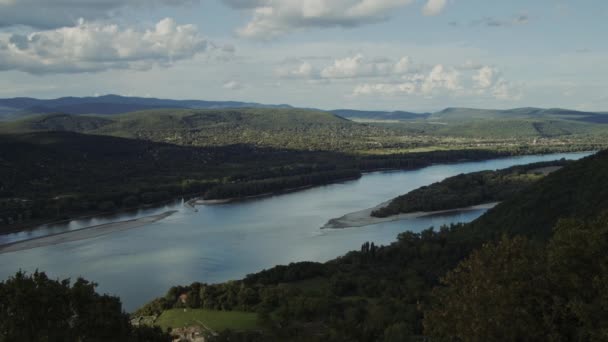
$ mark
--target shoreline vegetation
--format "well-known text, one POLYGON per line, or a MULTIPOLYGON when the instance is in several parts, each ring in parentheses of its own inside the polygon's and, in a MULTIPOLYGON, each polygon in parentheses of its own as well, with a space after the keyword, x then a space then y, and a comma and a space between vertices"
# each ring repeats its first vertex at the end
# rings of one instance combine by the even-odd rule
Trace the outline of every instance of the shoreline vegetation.
POLYGON ((502 201, 512 196, 533 183, 571 163, 571 161, 563 159, 561 160, 535 163, 513 166, 505 169, 482 171, 453 176, 427 186, 421 187, 371 208, 349 213, 340 217, 329 220, 321 229, 337 229, 368 226, 380 223, 410 219, 433 215, 492 208, 502 201))
POLYGON ((499 202, 487 203, 472 206, 442 210, 432 211, 422 211, 405 213, 384 217, 375 217, 371 215, 373 211, 377 210, 386 206, 391 201, 388 201, 371 208, 349 213, 338 218, 331 219, 323 226, 319 229, 341 229, 363 227, 381 223, 414 219, 429 216, 462 212, 479 210, 490 209, 499 204, 499 202))
MULTIPOLYGON (((394 201, 401 197, 384 202, 374 207, 350 213, 337 218, 330 219, 321 229, 339 229, 361 227, 387 222, 406 220, 428 216, 470 211, 490 209, 497 205, 499 201, 476 203, 465 206, 454 206, 438 210, 419 210, 385 216, 374 216, 378 211, 386 208, 394 201)), ((0 245, 0 254, 10 252, 87 239, 141 226, 161 220, 176 212, 172 210, 161 214, 148 216, 130 220, 115 222, 83 228, 76 230, 0 245)), ((514 172, 521 173, 532 173, 539 178, 558 170, 569 162, 561 159, 557 161, 544 162, 515 166, 503 170, 491 171, 484 171, 452 177, 440 182, 414 190, 403 196, 407 196, 423 189, 433 189, 446 183, 457 177, 465 177, 478 174, 509 174, 514 172)), ((184 200, 184 205, 197 213, 196 205, 218 205, 262 198, 314 188, 315 184, 256 195, 234 198, 207 200, 201 197, 194 197, 188 200, 184 200)), ((509 194, 514 191, 514 187, 518 188, 526 185, 525 184, 510 184, 509 194)), ((330 184, 358 179, 358 177, 334 181, 330 184)), ((401 169, 382 170, 368 172, 384 172, 399 171, 401 169)), ((465 196, 461 192, 458 196, 465 196)), ((526 183, 531 180, 526 179, 526 183)))
POLYGON ((182 198, 198 197, 210 204, 272 195, 359 178, 365 172, 380 170, 412 170, 439 163, 485 160, 521 154, 507 151, 475 150, 440 151, 382 156, 363 156, 317 151, 261 150, 246 146, 215 149, 209 153, 223 155, 226 160, 210 168, 194 163, 204 151, 194 148, 97 136, 89 136, 70 133, 49 133, 43 136, 37 134, 15 140, 5 137, 7 144, 0 144, 0 151, 7 151, 7 161, 16 158, 21 161, 12 163, 18 171, 22 162, 29 164, 34 159, 44 160, 40 169, 27 173, 13 172, 4 185, 5 198, 0 199, 0 230, 3 234, 31 229, 49 222, 59 222, 84 216, 122 212, 182 198), (107 184, 111 179, 106 176, 118 170, 129 173, 115 183, 107 184), (83 170, 89 170, 89 177, 82 179, 72 175, 81 174, 83 170), (110 163, 105 160, 116 153, 116 159, 110 163), (139 170, 131 170, 134 159, 139 170), (30 153, 15 154, 19 149, 30 153), (49 159, 46 154, 52 154, 57 158, 49 159), (105 150, 97 151, 99 146, 106 146, 105 150), (43 181, 43 187, 33 185, 43 181), (158 156, 154 149, 162 149, 158 156), (176 168, 182 171, 175 175, 176 168), (35 144, 45 144, 39 148, 35 144), (98 152, 104 156, 95 156, 98 152))
POLYGON ((176 210, 171 210, 160 214, 147 216, 140 218, 103 224, 55 234, 19 241, 3 245, 0 245, 0 254, 8 253, 18 251, 59 244, 69 242, 84 240, 102 236, 113 233, 140 227, 152 223, 156 222, 168 217, 177 212, 176 210))
MULTIPOLYGON (((137 207, 119 210, 96 213, 92 213, 85 215, 70 217, 61 220, 36 222, 27 226, 17 227, 10 229, 3 229, 2 234, 9 234, 23 231, 34 230, 45 225, 69 222, 76 219, 95 217, 101 215, 117 215, 131 211, 153 207, 183 199, 185 204, 193 211, 198 211, 196 205, 218 205, 269 197, 310 189, 319 186, 324 186, 358 179, 363 175, 378 172, 387 172, 410 171, 441 164, 450 164, 454 163, 482 161, 505 158, 512 156, 494 151, 486 151, 496 153, 486 158, 478 159, 474 158, 468 159, 462 159, 450 162, 435 162, 408 168, 386 168, 370 169, 365 171, 361 171, 359 177, 352 177, 341 179, 336 179, 330 182, 316 185, 309 185, 293 188, 278 190, 261 194, 247 196, 215 199, 204 199, 204 193, 197 194, 196 196, 179 196, 156 203, 145 204, 137 207)), ((362 210, 347 214, 341 217, 329 220, 321 229, 336 229, 367 226, 379 223, 406 219, 441 213, 443 211, 419 211, 415 213, 409 213, 414 215, 407 215, 390 218, 380 219, 378 218, 372 219, 371 212, 387 206, 391 201, 387 201, 375 207, 362 210), (364 217, 363 214, 368 214, 369 217, 364 217)), ((492 202, 487 203, 482 203, 472 206, 465 206, 452 208, 448 211, 457 211, 483 209, 492 202)), ((543 155, 554 153, 570 153, 568 152, 551 152, 548 153, 521 154, 521 156, 543 155)), ((582 152, 594 152, 592 151, 579 151, 582 152)), ((94 228, 92 227, 87 227, 82 229, 94 228)))

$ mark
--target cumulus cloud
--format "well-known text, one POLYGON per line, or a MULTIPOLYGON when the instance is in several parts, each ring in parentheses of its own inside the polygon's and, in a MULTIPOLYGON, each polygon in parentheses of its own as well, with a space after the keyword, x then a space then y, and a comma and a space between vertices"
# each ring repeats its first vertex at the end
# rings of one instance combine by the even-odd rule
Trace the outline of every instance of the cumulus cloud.
POLYGON ((309 62, 305 61, 297 61, 297 64, 289 63, 285 65, 279 67, 275 70, 277 75, 282 78, 305 79, 318 79, 320 75, 318 70, 309 62))
POLYGON ((432 16, 437 15, 441 12, 442 12, 445 7, 447 3, 447 0, 428 0, 424 7, 423 8, 423 14, 428 16, 432 16))
MULTIPOLYGON (((229 6, 251 12, 251 20, 243 27, 237 30, 238 34, 245 37, 267 39, 275 37, 296 29, 311 27, 353 27, 385 20, 390 16, 391 11, 412 4, 414 0, 222 0, 229 6)), ((429 0, 424 10, 430 14, 440 11, 445 5, 444 0, 429 0)))
POLYGON ((473 75, 473 79, 476 83, 477 87, 482 89, 486 89, 493 85, 496 81, 497 72, 494 68, 487 66, 483 66, 478 70, 477 74, 473 75))
POLYGON ((375 77, 381 77, 395 75, 403 75, 415 71, 416 67, 409 56, 405 56, 396 61, 385 57, 370 59, 361 54, 356 55, 335 59, 332 64, 318 67, 314 66, 309 61, 300 61, 297 65, 289 64, 278 68, 277 73, 280 77, 289 78, 320 79, 328 80, 358 78, 375 77))
POLYGON ((474 84, 474 86, 477 90, 477 94, 489 94, 497 99, 506 100, 519 99, 521 96, 521 92, 519 88, 503 78, 501 71, 496 68, 488 66, 482 66, 472 77, 474 84))
POLYGON ((81 19, 76 26, 36 32, 27 35, 13 34, 0 35, 0 70, 18 70, 34 74, 55 73, 92 72, 114 69, 134 68, 145 69, 155 65, 168 66, 177 61, 190 58, 209 49, 217 49, 205 39, 194 25, 179 25, 170 17, 158 22, 152 29, 142 30, 121 27, 117 25, 94 23, 89 23, 81 19))
POLYGON ((92 1, 88 0, 0 0, 0 27, 4 27, 18 25, 24 25, 42 29, 50 29, 68 26, 73 26, 79 18, 83 18, 87 20, 102 19, 110 18, 119 11, 125 8, 133 8, 144 9, 153 6, 182 6, 196 3, 200 0, 96 0, 92 1))
POLYGON ((402 76, 399 80, 389 78, 386 82, 366 83, 355 85, 353 92, 353 96, 380 95, 390 96, 409 95, 431 97, 436 95, 459 96, 487 96, 502 100, 513 100, 521 98, 521 89, 502 77, 502 73, 496 68, 484 65, 479 67, 455 67, 438 64, 427 68, 425 72, 410 73, 402 76))
POLYGON ((402 77, 402 81, 389 83, 369 83, 357 85, 352 93, 355 95, 370 95, 374 94, 389 95, 410 95, 415 94, 429 96, 441 91, 455 92, 463 89, 460 80, 460 73, 454 68, 438 64, 433 67, 426 73, 418 73, 402 77))

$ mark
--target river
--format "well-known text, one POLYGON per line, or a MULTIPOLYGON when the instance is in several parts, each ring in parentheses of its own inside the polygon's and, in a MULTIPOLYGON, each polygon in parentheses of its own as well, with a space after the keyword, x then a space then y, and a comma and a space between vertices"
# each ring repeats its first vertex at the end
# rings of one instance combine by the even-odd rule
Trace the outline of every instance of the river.
POLYGON ((212 283, 241 278, 246 275, 279 264, 300 261, 326 261, 359 247, 368 240, 377 244, 388 244, 395 240, 397 234, 406 230, 417 231, 446 224, 472 221, 486 210, 470 211, 384 223, 365 227, 336 230, 319 230, 329 219, 373 206, 414 189, 461 173, 504 168, 514 165, 565 158, 579 159, 590 153, 570 153, 538 156, 511 157, 486 161, 431 166, 420 170, 369 173, 359 179, 275 196, 221 205, 198 206, 196 212, 179 201, 162 207, 117 215, 78 220, 62 224, 42 226, 30 231, 0 236, 0 244, 77 229, 84 227, 162 213, 169 210, 178 210, 175 214, 160 221, 136 228, 90 239, 20 251, 0 254, 0 279, 5 279, 20 269, 31 272, 37 269, 47 272, 52 278, 75 278, 79 276, 98 283, 100 292, 121 296, 126 311, 131 311, 157 296, 161 296, 173 285, 184 285, 196 281, 212 283))

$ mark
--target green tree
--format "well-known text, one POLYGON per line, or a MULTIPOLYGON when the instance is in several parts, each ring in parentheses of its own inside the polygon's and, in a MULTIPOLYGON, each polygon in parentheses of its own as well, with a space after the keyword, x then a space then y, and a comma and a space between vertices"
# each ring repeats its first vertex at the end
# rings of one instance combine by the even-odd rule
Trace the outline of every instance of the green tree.
POLYGON ((548 286, 544 270, 545 265, 543 253, 526 240, 518 237, 512 239, 504 237, 500 242, 487 244, 473 253, 442 279, 441 285, 432 291, 433 301, 429 310, 425 312, 424 323, 425 333, 438 340, 453 341, 506 341, 543 340, 551 330, 544 318, 544 305, 548 297, 548 286))
POLYGON ((94 289, 97 285, 80 278, 71 286, 69 280, 52 280, 43 272, 38 272, 28 275, 23 272, 19 272, 4 282, 0 282, 0 342, 19 341, 39 341, 43 342, 64 341, 87 341, 91 342, 114 341, 169 341, 169 336, 154 328, 134 328, 129 323, 129 316, 122 311, 120 300, 116 297, 97 294, 94 289))

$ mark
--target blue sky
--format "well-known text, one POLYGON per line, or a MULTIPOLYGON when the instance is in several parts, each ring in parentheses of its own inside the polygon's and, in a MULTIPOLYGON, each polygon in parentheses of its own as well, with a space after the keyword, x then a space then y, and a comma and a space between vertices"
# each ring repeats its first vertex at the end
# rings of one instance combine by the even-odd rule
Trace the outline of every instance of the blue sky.
POLYGON ((289 104, 310 107, 431 111, 450 106, 505 108, 528 106, 569 108, 608 111, 608 45, 604 36, 608 31, 608 2, 600 0, 572 1, 556 0, 515 1, 443 0, 82 0, 0 0, 0 97, 29 96, 47 98, 63 96, 92 96, 111 93, 181 99, 234 100, 289 104))

